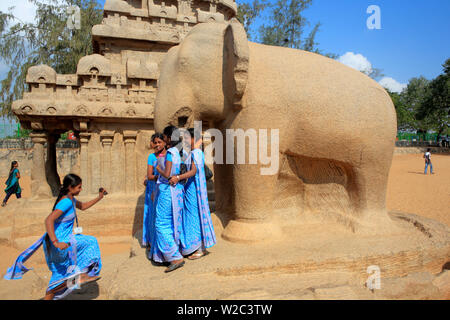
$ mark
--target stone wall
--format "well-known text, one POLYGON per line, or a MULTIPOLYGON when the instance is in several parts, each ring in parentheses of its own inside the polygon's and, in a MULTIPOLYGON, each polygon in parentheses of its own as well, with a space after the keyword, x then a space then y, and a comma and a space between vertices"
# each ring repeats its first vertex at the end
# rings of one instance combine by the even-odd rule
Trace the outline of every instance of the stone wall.
POLYGON ((426 152, 428 148, 430 148, 432 154, 441 153, 449 153, 450 155, 450 148, 436 147, 426 146, 428 147, 420 147, 411 146, 407 147, 396 147, 394 150, 394 154, 419 154, 424 153, 426 152))
POLYGON ((441 147, 441 144, 437 142, 431 141, 415 141, 403 140, 399 140, 395 142, 395 146, 398 147, 441 147))
MULTIPOLYGON (((22 175, 31 175, 32 161, 33 157, 32 148, 33 144, 31 139, 2 139, 0 142, 0 176, 5 177, 8 175, 10 168, 11 162, 15 160, 19 162, 19 169, 22 175)), ((69 173, 77 165, 78 161, 79 150, 77 141, 69 140, 62 140, 57 143, 57 162, 58 174, 63 175, 69 173)))
MULTIPOLYGON (((0 176, 3 177, 7 176, 9 171, 11 162, 16 159, 19 163, 21 175, 31 175, 32 159, 33 159, 32 148, 33 144, 31 139, 0 139, 0 176)), ((57 166, 59 175, 62 176, 73 171, 79 172, 79 145, 77 141, 73 140, 60 140, 57 144, 57 166)), ((151 132, 147 132, 145 137, 138 135, 136 150, 138 154, 137 160, 137 170, 136 170, 138 190, 142 191, 141 185, 145 175, 146 156, 149 151, 146 144, 146 141, 151 132)), ((428 146, 410 146, 404 147, 396 144, 395 154, 421 153, 425 152, 428 146)), ((433 153, 450 153, 450 148, 430 147, 433 153)), ((123 157, 123 149, 122 152, 113 152, 111 160, 123 157)), ((92 147, 92 151, 100 147, 97 145, 92 147)), ((115 187, 119 181, 111 181, 115 187)), ((119 151, 114 145, 113 151, 119 151)), ((118 139, 115 140, 116 145, 118 139)))

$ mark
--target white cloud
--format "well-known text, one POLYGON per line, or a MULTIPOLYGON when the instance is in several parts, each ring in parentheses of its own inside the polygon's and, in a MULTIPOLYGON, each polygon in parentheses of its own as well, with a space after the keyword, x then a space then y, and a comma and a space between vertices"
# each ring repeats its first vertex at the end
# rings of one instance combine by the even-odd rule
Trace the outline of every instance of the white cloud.
POLYGON ((366 74, 370 74, 372 71, 372 65, 368 59, 362 55, 360 54, 356 54, 352 52, 348 52, 338 58, 338 61, 348 66, 353 68, 366 74))
POLYGON ((35 18, 36 6, 27 0, 0 0, 0 11, 4 12, 8 12, 8 8, 13 6, 15 7, 12 11, 13 15, 19 19, 24 22, 33 22, 35 18))
MULTIPOLYGON (((338 58, 338 61, 346 65, 364 73, 368 75, 373 71, 372 65, 370 61, 364 56, 360 54, 356 54, 352 52, 348 52, 338 58)), ((406 84, 402 84, 390 77, 383 77, 378 83, 390 91, 399 93, 408 86, 406 84)))
POLYGON ((392 92, 400 93, 401 92, 407 87, 407 84, 402 84, 390 77, 383 77, 379 82, 380 86, 381 85, 392 92))

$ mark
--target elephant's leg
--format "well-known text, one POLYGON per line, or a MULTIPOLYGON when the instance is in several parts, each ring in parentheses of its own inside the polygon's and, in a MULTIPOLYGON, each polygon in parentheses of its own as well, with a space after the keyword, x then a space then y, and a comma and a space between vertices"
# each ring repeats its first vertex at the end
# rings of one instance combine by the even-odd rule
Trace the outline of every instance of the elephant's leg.
POLYGON ((276 238, 281 235, 281 230, 279 226, 271 222, 271 218, 273 218, 273 209, 274 192, 278 175, 261 175, 260 169, 260 165, 236 165, 233 170, 234 186, 233 190, 234 206, 235 210, 233 218, 227 226, 222 235, 226 240, 241 242, 250 242, 276 238))
POLYGON ((386 192, 388 180, 389 167, 371 166, 368 165, 353 169, 353 177, 349 192, 353 207, 352 208, 358 222, 360 231, 366 231, 372 233, 378 233, 385 230, 393 224, 387 213, 386 204, 386 192))

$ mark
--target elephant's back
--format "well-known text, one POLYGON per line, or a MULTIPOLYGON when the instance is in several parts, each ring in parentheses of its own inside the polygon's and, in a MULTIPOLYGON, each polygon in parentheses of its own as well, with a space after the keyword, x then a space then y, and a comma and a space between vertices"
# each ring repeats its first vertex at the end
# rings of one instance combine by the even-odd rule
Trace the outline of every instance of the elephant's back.
POLYGON ((386 91, 375 81, 358 71, 344 65, 334 60, 321 55, 300 50, 256 44, 250 42, 249 78, 246 91, 248 106, 256 105, 263 106, 270 113, 277 113, 286 128, 301 128, 305 132, 314 132, 315 138, 322 133, 329 137, 332 131, 334 143, 350 137, 376 136, 387 141, 387 146, 395 139, 396 127, 396 114, 392 101, 386 91))
POLYGON ((249 42, 250 58, 248 87, 249 99, 255 99, 255 92, 264 101, 269 101, 273 105, 290 108, 287 112, 299 113, 298 116, 327 116, 338 119, 342 122, 354 122, 355 117, 360 121, 365 119, 371 121, 373 126, 380 121, 379 125, 386 125, 390 122, 396 123, 395 110, 392 101, 384 88, 366 75, 339 62, 321 55, 301 50, 261 45, 249 42))

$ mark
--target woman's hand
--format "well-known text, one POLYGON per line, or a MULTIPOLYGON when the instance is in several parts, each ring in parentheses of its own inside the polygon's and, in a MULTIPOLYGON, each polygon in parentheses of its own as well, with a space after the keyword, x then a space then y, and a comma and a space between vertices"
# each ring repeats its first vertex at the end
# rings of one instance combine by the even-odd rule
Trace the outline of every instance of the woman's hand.
POLYGON ((68 248, 69 246, 69 244, 64 242, 57 242, 53 243, 56 248, 63 250, 68 248))
POLYGON ((162 174, 163 172, 159 166, 159 164, 156 168, 156 169, 158 172, 158 173, 162 174))
POLYGON ((99 199, 102 199, 104 196, 104 192, 107 192, 107 190, 102 188, 102 189, 99 193, 99 199))
POLYGON ((173 176, 169 179, 169 183, 172 185, 176 185, 179 181, 179 177, 177 176, 173 176))
POLYGON ((202 138, 200 138, 200 139, 196 141, 194 145, 194 149, 200 149, 203 142, 202 138))
POLYGON ((147 186, 148 181, 146 178, 143 183, 145 187, 146 186, 147 186))

